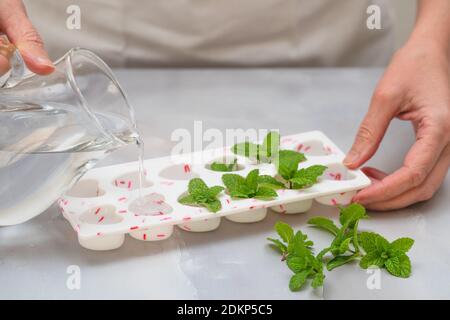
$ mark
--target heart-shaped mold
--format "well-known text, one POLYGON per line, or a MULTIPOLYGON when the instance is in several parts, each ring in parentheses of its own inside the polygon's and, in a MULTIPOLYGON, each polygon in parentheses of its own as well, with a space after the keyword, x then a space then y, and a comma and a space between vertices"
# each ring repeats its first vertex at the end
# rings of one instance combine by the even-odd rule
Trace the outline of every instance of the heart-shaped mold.
POLYGON ((331 164, 327 165, 327 168, 324 173, 320 178, 320 180, 331 180, 338 181, 351 180, 356 178, 356 175, 350 170, 342 164, 340 163, 333 163, 335 164, 331 164))
POLYGON ((330 206, 346 205, 350 204, 354 196, 356 195, 357 191, 350 191, 348 192, 344 192, 316 198, 316 201, 319 203, 330 206))
POLYGON ((100 205, 90 209, 84 212, 80 217, 80 221, 87 224, 104 225, 108 225, 115 224, 119 223, 123 221, 123 217, 119 216, 116 212, 116 207, 112 205, 106 204, 108 205, 100 205))
MULTIPOLYGON (((126 189, 130 191, 134 190, 139 189, 140 185, 140 175, 139 171, 133 171, 116 177, 112 182, 116 187, 126 189)), ((152 186, 153 184, 152 182, 146 179, 146 172, 144 172, 144 174, 142 178, 142 188, 147 188, 152 186)))
POLYGON ((111 234, 105 235, 99 234, 95 237, 91 237, 87 238, 80 236, 78 236, 78 240, 80 245, 85 248, 90 250, 99 251, 103 251, 116 249, 122 246, 124 242, 125 234, 111 234))
POLYGON ((290 147, 295 151, 303 153, 308 156, 326 156, 332 154, 333 152, 332 148, 328 146, 325 146, 323 142, 319 140, 308 140, 310 141, 305 141, 297 143, 290 147))
POLYGON ((192 168, 190 164, 175 164, 177 165, 172 165, 165 168, 160 171, 158 175, 162 178, 169 180, 189 180, 193 178, 198 177, 198 174, 192 171, 192 168))
MULTIPOLYGON (((186 231, 193 232, 205 232, 212 231, 218 228, 220 224, 222 218, 218 217, 216 218, 210 218, 196 221, 186 222, 183 223, 178 225, 181 229, 186 231)), ((186 220, 184 221, 188 221, 190 220, 186 220)))
POLYGON ((93 179, 84 179, 77 182, 66 194, 67 196, 77 198, 90 198, 103 196, 106 193, 99 187, 99 183, 97 180, 93 179))
POLYGON ((304 213, 308 211, 309 211, 312 205, 312 199, 310 200, 306 200, 283 204, 271 207, 271 211, 272 210, 278 213, 287 214, 291 214, 304 213))
POLYGON ((161 226, 142 230, 133 231, 128 234, 135 239, 143 241, 160 241, 168 238, 172 235, 174 227, 173 225, 163 225, 165 226, 161 226))
POLYGON ((147 216, 164 215, 169 214, 174 210, 171 206, 164 201, 164 197, 160 194, 156 193, 152 193, 141 197, 143 198, 138 198, 132 201, 129 206, 129 211, 136 215, 143 216, 147 216))
POLYGON ((253 223, 258 222, 264 220, 267 215, 267 209, 265 208, 256 208, 250 210, 246 212, 234 214, 226 216, 224 217, 228 220, 233 222, 242 223, 253 223))

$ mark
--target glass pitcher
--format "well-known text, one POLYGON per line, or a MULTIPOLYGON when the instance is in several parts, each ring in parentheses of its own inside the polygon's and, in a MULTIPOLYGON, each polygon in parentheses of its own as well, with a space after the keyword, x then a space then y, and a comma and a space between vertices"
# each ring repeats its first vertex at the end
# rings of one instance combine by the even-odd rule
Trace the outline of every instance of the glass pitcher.
POLYGON ((11 63, 11 71, 9 77, 0 89, 0 226, 17 224, 26 221, 44 211, 67 190, 89 169, 100 159, 112 151, 124 145, 136 142, 138 138, 133 111, 123 91, 109 68, 100 58, 90 51, 78 48, 72 49, 55 63, 55 71, 49 75, 43 76, 35 74, 24 75, 24 63, 17 50, 2 36, 0 47, 0 54, 9 56, 11 63))

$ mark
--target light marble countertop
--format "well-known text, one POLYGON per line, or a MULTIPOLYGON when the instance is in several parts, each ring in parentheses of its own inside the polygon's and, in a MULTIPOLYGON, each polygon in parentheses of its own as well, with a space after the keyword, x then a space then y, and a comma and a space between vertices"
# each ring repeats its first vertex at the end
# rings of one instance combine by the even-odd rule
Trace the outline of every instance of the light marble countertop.
MULTIPOLYGON (((120 249, 107 252, 93 252, 82 248, 77 244, 76 234, 54 206, 38 217, 24 224, 0 229, 0 298, 62 298, 75 299, 86 298, 191 299, 295 299, 318 298, 332 299, 359 298, 367 299, 450 298, 450 204, 450 177, 447 177, 441 189, 431 201, 402 210, 384 213, 370 213, 370 219, 361 223, 361 228, 379 232, 391 240, 403 236, 413 237, 416 242, 410 253, 413 266, 412 277, 406 280, 395 278, 382 271, 381 276, 381 289, 369 290, 365 282, 371 276, 354 264, 337 269, 327 275, 323 292, 314 292, 308 289, 295 293, 289 292, 288 283, 291 273, 267 244, 265 238, 274 235, 273 226, 279 216, 271 212, 263 222, 248 225, 232 223, 223 219, 220 228, 213 232, 202 234, 189 233, 176 228, 173 236, 168 240, 156 243, 145 243, 128 237, 120 249), (81 273, 81 290, 69 290, 66 285, 69 275, 66 270, 72 265, 78 266, 81 273)), ((184 70, 117 70, 117 74, 136 110, 139 125, 146 144, 145 158, 168 155, 175 143, 170 140, 172 130, 184 127, 192 132, 194 120, 202 120, 204 129, 249 128, 279 128, 284 135, 313 130, 322 130, 344 150, 349 149, 360 120, 365 112, 373 89, 382 71, 377 69, 254 69, 203 70, 188 69, 184 70)), ((379 151, 370 164, 387 171, 393 170, 401 164, 404 154, 413 141, 412 129, 408 123, 394 121, 379 151)), ((283 220, 307 232, 319 249, 331 241, 326 233, 306 227, 306 220, 313 215, 337 216, 337 210, 314 203, 313 209, 304 215, 283 216, 283 220)), ((136 160, 136 150, 128 147, 118 151, 102 161, 100 165, 136 160)))

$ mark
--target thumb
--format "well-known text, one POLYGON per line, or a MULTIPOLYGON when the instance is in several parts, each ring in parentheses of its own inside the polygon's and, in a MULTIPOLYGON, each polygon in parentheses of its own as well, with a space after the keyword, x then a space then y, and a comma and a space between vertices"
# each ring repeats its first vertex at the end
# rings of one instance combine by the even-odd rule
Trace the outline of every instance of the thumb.
POLYGON ((356 135, 353 145, 343 161, 343 164, 352 169, 358 168, 360 166, 372 157, 378 148, 381 141, 385 134, 390 122, 396 113, 396 107, 393 103, 394 99, 386 97, 386 95, 376 92, 372 98, 371 104, 368 111, 361 124, 356 135))
POLYGON ((6 20, 6 24, 3 27, 10 41, 17 47, 27 66, 31 71, 40 74, 49 74, 54 70, 54 66, 47 53, 44 48, 43 42, 39 34, 29 20, 26 14, 25 9, 21 4, 19 8, 15 8, 15 12, 10 18, 6 20))

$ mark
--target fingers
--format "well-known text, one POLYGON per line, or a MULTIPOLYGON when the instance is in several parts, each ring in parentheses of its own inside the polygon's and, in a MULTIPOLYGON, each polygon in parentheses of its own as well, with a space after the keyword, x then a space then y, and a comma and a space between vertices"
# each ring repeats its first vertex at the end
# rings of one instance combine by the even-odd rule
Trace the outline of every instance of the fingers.
POLYGON ((397 112, 398 99, 391 95, 377 90, 372 99, 368 112, 362 122, 357 133, 354 143, 343 162, 343 164, 352 169, 358 168, 360 166, 373 156, 379 145, 387 129, 390 122, 397 112))
POLYGON ((446 149, 425 181, 421 185, 410 190, 398 196, 385 201, 375 202, 365 206, 369 209, 379 211, 384 211, 402 208, 421 201, 426 201, 432 197, 444 180, 448 171, 450 164, 450 144, 446 149))
POLYGON ((365 167, 361 169, 366 175, 377 180, 381 180, 387 176, 387 173, 372 167, 365 167))
POLYGON ((26 14, 25 9, 20 1, 8 1, 9 6, 2 10, 1 9, 0 17, 2 30, 6 33, 9 39, 19 50, 28 68, 33 72, 40 74, 49 74, 54 70, 54 66, 47 54, 44 48, 43 42, 40 36, 29 20, 26 14))
POLYGON ((380 182, 372 185, 358 193, 353 200, 365 205, 390 199, 403 193, 410 189, 420 186, 427 177, 431 170, 435 165, 437 160, 446 144, 441 136, 440 132, 436 129, 434 125, 424 126, 420 127, 417 136, 417 140, 406 156, 403 166, 392 174, 382 178, 380 182))
POLYGON ((8 72, 10 68, 10 64, 8 59, 5 57, 1 55, 0 56, 0 76, 1 76, 8 72))
POLYGON ((10 69, 11 68, 9 60, 11 56, 11 51, 13 50, 8 42, 8 40, 4 35, 0 33, 0 77, 7 73, 10 69))

